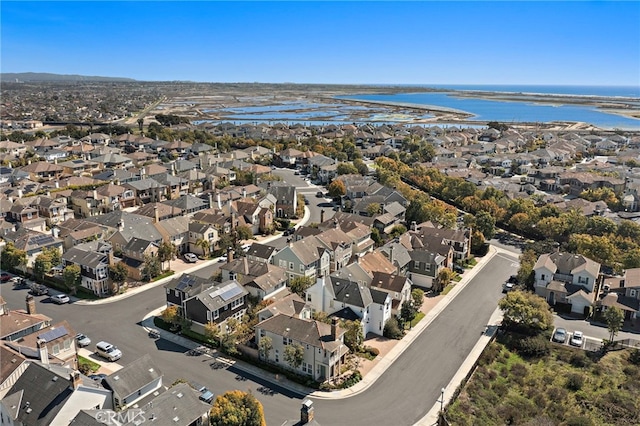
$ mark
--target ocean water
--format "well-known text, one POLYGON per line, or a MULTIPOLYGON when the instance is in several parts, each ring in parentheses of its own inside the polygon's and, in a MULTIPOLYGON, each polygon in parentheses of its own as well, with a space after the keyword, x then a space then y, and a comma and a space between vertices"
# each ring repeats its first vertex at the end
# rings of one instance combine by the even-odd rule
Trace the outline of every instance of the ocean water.
POLYGON ((427 87, 466 91, 485 91, 498 92, 521 93, 556 94, 587 96, 623 97, 638 98, 640 101, 640 86, 590 86, 544 85, 431 85, 427 86, 423 85, 413 87, 427 87))
MULTIPOLYGON (((528 122, 549 122, 558 121, 585 122, 604 129, 640 130, 640 120, 608 113, 591 106, 542 104, 540 100, 532 101, 502 101, 473 98, 464 98, 455 96, 455 92, 437 92, 431 93, 371 94, 364 94, 341 96, 337 99, 347 99, 382 102, 396 104, 407 104, 448 108, 467 112, 473 115, 472 120, 483 121, 497 121, 509 123, 528 122)), ((590 88, 577 89, 577 86, 573 87, 574 93, 569 93, 572 86, 463 86, 468 90, 480 90, 493 91, 498 88, 519 93, 548 93, 572 95, 597 96, 621 96, 630 93, 629 88, 624 89, 616 88, 590 88)), ((640 110, 640 99, 629 99, 629 103, 640 110)), ((453 89, 454 85, 447 88, 453 89)), ((457 86, 460 91, 462 86, 457 86)))

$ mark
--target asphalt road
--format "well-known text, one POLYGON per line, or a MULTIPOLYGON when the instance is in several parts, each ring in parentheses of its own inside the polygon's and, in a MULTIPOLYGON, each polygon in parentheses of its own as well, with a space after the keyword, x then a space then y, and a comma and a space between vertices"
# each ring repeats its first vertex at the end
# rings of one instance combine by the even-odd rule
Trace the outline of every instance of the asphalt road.
MULTIPOLYGON (((477 340, 501 296, 501 284, 516 268, 514 259, 498 255, 482 270, 438 317, 367 391, 359 395, 344 400, 316 400, 316 417, 321 424, 344 425, 410 425, 422 417, 431 407, 440 395, 440 389, 449 382, 477 340), (385 401, 385 410, 380 408, 381 401, 385 401)), ((165 376, 166 386, 180 378, 197 381, 217 393, 232 389, 251 390, 263 403, 268 424, 279 424, 289 419, 296 419, 299 414, 300 397, 251 377, 241 380, 245 375, 231 368, 214 370, 210 367, 211 359, 204 356, 193 357, 185 355, 186 349, 167 341, 150 339, 143 328, 137 326, 144 315, 164 303, 164 287, 157 287, 115 303, 91 306, 73 305, 55 305, 46 301, 46 296, 38 297, 37 310, 57 321, 65 319, 79 332, 86 333, 92 340, 91 351, 98 340, 105 340, 118 346, 124 352, 120 364, 125 365, 149 352, 165 376), (264 392, 264 387, 270 388, 272 392, 264 392)), ((27 290, 8 290, 11 284, 2 284, 2 293, 10 308, 23 308, 27 290)))

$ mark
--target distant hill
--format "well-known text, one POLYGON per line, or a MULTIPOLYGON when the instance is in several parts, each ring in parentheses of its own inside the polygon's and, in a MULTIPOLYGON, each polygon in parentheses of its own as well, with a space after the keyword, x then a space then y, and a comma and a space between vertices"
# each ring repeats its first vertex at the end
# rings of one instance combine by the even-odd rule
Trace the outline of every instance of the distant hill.
POLYGON ((137 81, 129 78, 113 77, 89 76, 45 73, 24 72, 26 73, 0 73, 0 81, 9 82, 74 82, 79 81, 92 82, 132 82, 137 81))

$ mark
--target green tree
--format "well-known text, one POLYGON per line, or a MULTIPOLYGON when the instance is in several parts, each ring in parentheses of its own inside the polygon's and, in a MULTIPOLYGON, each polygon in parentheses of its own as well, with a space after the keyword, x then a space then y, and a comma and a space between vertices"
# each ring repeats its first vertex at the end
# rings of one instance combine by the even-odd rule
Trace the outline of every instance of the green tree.
POLYGON ((369 217, 372 217, 381 213, 382 209, 382 206, 378 203, 371 203, 366 207, 366 211, 369 217))
POLYGON ((364 340, 364 334, 363 334, 361 321, 359 320, 351 321, 347 320, 342 322, 341 327, 345 329, 344 340, 345 345, 353 352, 358 352, 361 350, 364 340))
POLYGON ((169 242, 164 241, 159 245, 157 255, 160 262, 161 268, 165 262, 168 262, 168 269, 171 269, 170 263, 177 251, 177 249, 174 245, 169 242))
POLYGON ((42 281, 46 273, 52 269, 53 265, 51 259, 50 254, 44 251, 42 253, 38 254, 34 261, 33 270, 34 275, 37 280, 42 281))
POLYGON ((296 276, 290 280, 289 284, 290 290, 294 293, 298 294, 300 296, 304 296, 306 290, 313 285, 314 282, 312 277, 302 276, 296 276))
POLYGON ((434 290, 438 292, 442 291, 450 282, 453 278, 454 275, 452 270, 448 268, 444 268, 439 271, 434 284, 434 290))
POLYGON ((371 228, 371 238, 374 242, 376 247, 380 247, 384 244, 384 240, 382 238, 378 229, 376 228, 371 228))
POLYGON ((411 295, 412 302, 414 307, 419 311, 423 304, 424 300, 424 291, 418 288, 416 288, 412 290, 411 295))
POLYGON ((353 162, 354 167, 356 168, 358 173, 363 176, 364 176, 368 175, 369 171, 368 167, 364 162, 362 159, 355 159, 353 162))
POLYGON ((65 286, 65 288, 73 294, 75 294, 78 288, 81 284, 81 267, 75 264, 72 264, 65 267, 63 271, 63 279, 65 286))
POLYGON ((610 334, 610 338, 609 341, 612 342, 617 334, 621 329, 623 325, 624 319, 624 312, 620 309, 616 307, 608 307, 605 311, 603 316, 607 325, 608 330, 610 334))
POLYGON ((203 256, 205 259, 209 257, 210 251, 210 243, 208 239, 202 238, 198 238, 195 243, 195 245, 201 249, 203 253, 203 256))
POLYGON ((348 163, 339 163, 336 169, 336 171, 338 175, 352 174, 357 174, 359 173, 357 168, 352 164, 348 163))
POLYGON ((139 129, 139 131, 142 132, 143 130, 144 119, 143 118, 139 118, 138 117, 137 122, 139 129))
POLYGON ((242 226, 237 226, 236 230, 238 239, 241 240, 249 240, 253 238, 253 233, 250 227, 246 225, 240 225, 242 226))
POLYGON ((541 297, 531 293, 518 290, 510 291, 504 298, 499 301, 499 306, 503 313, 503 325, 507 328, 518 329, 533 335, 546 331, 553 327, 553 315, 547 302, 541 297))
POLYGON ((250 393, 237 390, 233 390, 217 396, 210 412, 210 422, 211 426, 267 426, 264 417, 263 405, 250 393))
POLYGON ((52 266, 57 266, 61 264, 62 260, 61 251, 57 248, 52 247, 50 248, 45 248, 43 251, 50 259, 52 266))
POLYGON ((109 265, 109 274, 112 281, 114 285, 112 292, 115 294, 119 293, 121 285, 125 282, 128 277, 128 269, 123 262, 119 262, 114 265, 109 265))
POLYGON ((406 323, 410 323, 416 316, 418 311, 411 300, 408 300, 403 303, 401 307, 400 318, 406 323))
POLYGON ((273 343, 271 338, 267 336, 263 337, 261 337, 259 342, 258 349, 259 354, 260 358, 264 360, 268 360, 271 350, 273 350, 273 343))
POLYGON ((284 350, 283 359, 294 369, 298 369, 302 363, 304 359, 304 349, 301 345, 297 343, 293 343, 285 346, 284 350))
POLYGON ((20 267, 24 267, 27 263, 27 255, 26 251, 22 250, 16 248, 13 242, 8 242, 1 252, 0 259, 0 263, 3 268, 13 270, 19 269, 20 267))
POLYGON ((346 188, 344 182, 338 179, 336 179, 329 184, 327 188, 330 196, 335 198, 344 196, 346 193, 346 188))
POLYGON ((476 226, 478 230, 482 233, 485 239, 492 239, 495 233, 495 229, 496 219, 488 212, 483 210, 476 213, 476 226))
POLYGON ((383 336, 388 338, 397 340, 403 337, 404 333, 401 329, 395 316, 390 317, 385 324, 383 332, 383 336))
POLYGON ((144 264, 142 270, 142 276, 144 280, 149 281, 161 274, 161 269, 160 262, 158 257, 148 254, 144 258, 144 264))

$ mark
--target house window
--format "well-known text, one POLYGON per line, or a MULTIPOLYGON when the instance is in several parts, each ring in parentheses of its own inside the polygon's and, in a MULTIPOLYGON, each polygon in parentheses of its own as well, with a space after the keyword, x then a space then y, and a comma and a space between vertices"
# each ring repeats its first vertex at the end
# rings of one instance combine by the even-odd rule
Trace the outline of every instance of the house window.
POLYGON ((578 283, 581 284, 588 284, 589 280, 589 278, 587 277, 578 277, 578 283))
POLYGON ((266 333, 264 329, 260 329, 260 337, 265 337, 266 335, 266 333))
POLYGON ((71 341, 72 340, 68 339, 64 341, 64 349, 66 350, 70 349, 71 345, 71 341))
POLYGON ((306 297, 307 302, 311 302, 312 301, 312 297, 311 294, 307 294, 306 297))
POLYGON ((420 262, 418 261, 414 261, 414 268, 416 269, 420 269, 420 262))
POLYGON ((60 350, 60 348, 58 344, 57 344, 52 347, 52 353, 55 355, 59 354, 60 350))
POLYGON ((179 296, 179 292, 176 288, 174 291, 174 296, 178 297, 179 296))
POLYGON ((541 274, 541 275, 540 279, 543 280, 545 280, 545 274, 541 274))
POLYGON ((275 362, 278 363, 279 361, 279 351, 277 348, 275 351, 275 362))
POLYGON ((289 270, 294 270, 294 264, 293 262, 289 262, 289 270))
POLYGON ((214 234, 212 231, 210 234, 209 232, 208 239, 210 240, 214 239, 214 234))
POLYGON ((303 264, 301 264, 300 263, 299 268, 300 273, 304 273, 305 269, 303 264))
POLYGON ((215 310, 214 312, 213 310, 213 317, 214 319, 218 319, 219 317, 219 310, 215 310))
POLYGON ((281 260, 278 261, 278 266, 283 267, 281 268, 286 268, 286 262, 287 261, 279 259, 281 260))

